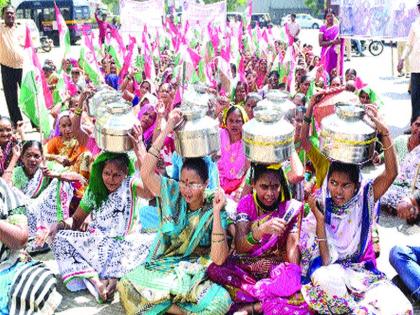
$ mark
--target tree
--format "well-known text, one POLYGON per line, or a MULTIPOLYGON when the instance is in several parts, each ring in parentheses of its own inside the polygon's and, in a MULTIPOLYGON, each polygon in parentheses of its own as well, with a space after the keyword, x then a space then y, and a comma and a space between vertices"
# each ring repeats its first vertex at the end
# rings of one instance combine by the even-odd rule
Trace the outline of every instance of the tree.
MULTIPOLYGON (((247 2, 247 0, 227 0, 227 9, 228 11, 232 11, 236 9, 238 6, 242 6, 246 4, 247 2)), ((205 0, 204 1, 206 4, 218 2, 221 0, 205 0)))
POLYGON ((4 7, 8 4, 9 4, 9 0, 0 0, 0 9, 2 9, 4 7))
POLYGON ((323 0, 304 0, 304 4, 312 11, 313 15, 317 16, 324 10, 325 6, 325 5, 323 0))

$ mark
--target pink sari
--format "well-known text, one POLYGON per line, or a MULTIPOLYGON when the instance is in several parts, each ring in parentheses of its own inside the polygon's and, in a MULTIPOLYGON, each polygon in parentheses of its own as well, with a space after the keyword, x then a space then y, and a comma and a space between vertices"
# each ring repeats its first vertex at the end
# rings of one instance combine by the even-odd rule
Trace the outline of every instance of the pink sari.
POLYGON ((230 293, 235 304, 231 311, 238 310, 245 304, 261 302, 264 314, 294 314, 301 315, 311 314, 300 293, 301 283, 300 279, 301 275, 300 267, 294 264, 284 263, 286 255, 286 246, 287 236, 291 233, 297 233, 299 217, 303 206, 299 201, 293 200, 279 203, 278 209, 259 215, 253 195, 249 194, 241 199, 238 205, 236 222, 250 222, 254 224, 260 224, 274 217, 283 218, 288 222, 286 230, 282 237, 265 235, 259 244, 254 245, 253 249, 247 254, 230 256, 223 266, 211 264, 207 271, 209 279, 226 287, 230 293))
MULTIPOLYGON (((332 46, 322 47, 321 54, 321 61, 324 65, 326 71, 327 71, 329 75, 334 68, 339 68, 337 72, 339 76, 343 75, 344 46, 344 41, 345 40, 341 39, 341 43, 337 45, 332 46)), ((323 40, 326 41, 336 40, 340 36, 339 29, 339 24, 335 24, 329 28, 325 25, 321 26, 320 32, 323 36, 323 40)))
POLYGON ((221 127, 220 132, 221 157, 217 164, 218 166, 220 182, 220 185, 227 194, 229 194, 233 192, 239 188, 243 181, 247 171, 246 164, 246 157, 244 151, 243 141, 241 140, 234 143, 230 142, 229 134, 227 130, 221 127))

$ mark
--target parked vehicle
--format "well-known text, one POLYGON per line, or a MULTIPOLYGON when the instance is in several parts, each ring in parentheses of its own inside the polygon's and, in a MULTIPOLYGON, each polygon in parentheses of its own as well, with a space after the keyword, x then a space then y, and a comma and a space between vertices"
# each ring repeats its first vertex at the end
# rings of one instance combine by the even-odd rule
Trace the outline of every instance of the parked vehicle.
MULTIPOLYGON (((54 44, 58 45, 59 37, 55 14, 54 4, 54 0, 44 0, 40 1, 28 0, 23 0, 17 7, 16 14, 18 19, 32 19, 41 33, 46 36, 54 40, 54 44)), ((55 1, 60 10, 62 15, 70 31, 70 39, 73 44, 80 39, 82 34, 81 29, 84 28, 90 29, 89 19, 90 15, 89 3, 85 0, 57 0, 55 1)))
POLYGON ((257 22, 260 27, 266 27, 272 23, 269 13, 253 13, 251 17, 251 27, 254 28, 257 24, 257 22))
MULTIPOLYGON (((381 54, 382 53, 384 49, 384 45, 382 41, 375 40, 371 40, 365 41, 367 40, 363 40, 359 41, 361 42, 362 51, 364 51, 367 49, 373 56, 377 56, 381 54)), ((354 52, 358 52, 356 45, 356 42, 353 40, 351 41, 352 45, 352 51, 354 52)))
MULTIPOLYGON (((306 28, 319 29, 322 24, 323 26, 324 22, 324 21, 320 19, 315 18, 308 14, 307 14, 299 13, 301 14, 296 14, 296 21, 301 27, 302 28, 306 28)), ((283 25, 290 20, 290 15, 286 15, 288 16, 283 17, 281 21, 281 25, 283 25)))

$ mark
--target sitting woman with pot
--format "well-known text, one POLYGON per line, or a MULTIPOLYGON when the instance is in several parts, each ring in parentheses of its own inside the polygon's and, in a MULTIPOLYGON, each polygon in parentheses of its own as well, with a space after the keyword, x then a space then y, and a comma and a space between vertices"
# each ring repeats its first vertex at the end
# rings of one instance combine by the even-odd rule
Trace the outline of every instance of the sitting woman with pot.
MULTIPOLYGON (((125 153, 117 153, 103 152, 95 160, 92 166, 92 174, 89 184, 77 210, 72 217, 58 223, 55 227, 51 229, 52 247, 62 277, 65 285, 70 291, 78 291, 86 288, 94 295, 98 302, 110 301, 116 288, 117 280, 133 269, 137 264, 145 259, 155 235, 140 233, 139 214, 137 204, 140 198, 148 198, 152 197, 148 189, 144 188, 139 178, 133 176, 135 169, 134 164, 125 153), (86 220, 90 215, 91 223, 86 220)), ((138 139, 141 132, 136 125, 133 129, 133 138, 135 153, 139 161, 145 157, 138 143, 138 139)))
POLYGON ((120 294, 120 299, 126 314, 138 314, 142 313, 159 314, 163 313, 182 314, 190 313, 201 314, 225 314, 229 309, 231 302, 229 295, 225 289, 206 278, 206 268, 212 262, 221 266, 226 260, 229 251, 226 233, 226 214, 223 210, 225 203, 223 191, 211 192, 206 189, 208 184, 208 171, 205 161, 201 158, 193 158, 185 160, 182 167, 179 181, 160 176, 155 173, 160 151, 168 134, 173 132, 174 127, 181 119, 181 113, 179 109, 175 109, 170 114, 166 127, 154 142, 144 160, 141 171, 141 176, 146 187, 157 197, 160 228, 155 241, 146 262, 139 265, 118 283, 118 290, 120 294))
POLYGON ((238 201, 241 195, 242 188, 245 184, 247 171, 250 165, 249 161, 246 158, 244 150, 244 144, 242 138, 242 125, 248 121, 248 117, 244 109, 240 106, 232 106, 224 113, 222 127, 220 130, 220 139, 221 155, 217 164, 218 166, 220 182, 220 186, 228 196, 229 195, 233 200, 238 201))
POLYGON ((308 314, 309 310, 300 293, 301 283, 300 279, 301 275, 299 264, 299 226, 302 213, 302 202, 292 199, 285 175, 280 165, 271 165, 253 164, 251 168, 251 176, 253 192, 243 197, 239 202, 237 210, 235 244, 236 252, 221 266, 214 264, 210 265, 207 272, 211 280, 226 287, 231 294, 232 298, 235 303, 231 311, 235 311, 239 314, 252 314, 256 313, 273 314, 308 314))
POLYGON ((323 314, 327 313, 342 314, 363 312, 363 314, 409 314, 413 311, 411 305, 401 292, 386 279, 385 275, 376 269, 376 261, 373 249, 372 232, 377 215, 374 204, 382 197, 397 175, 397 163, 392 141, 390 137, 389 130, 378 116, 377 110, 372 106, 368 106, 366 113, 375 124, 377 133, 381 135, 385 149, 385 170, 373 180, 363 180, 359 165, 333 161, 329 167, 328 173, 321 189, 309 198, 311 213, 303 220, 301 238, 302 266, 308 283, 302 287, 302 292, 306 301, 313 310, 323 314), (390 301, 389 296, 393 297, 390 301))

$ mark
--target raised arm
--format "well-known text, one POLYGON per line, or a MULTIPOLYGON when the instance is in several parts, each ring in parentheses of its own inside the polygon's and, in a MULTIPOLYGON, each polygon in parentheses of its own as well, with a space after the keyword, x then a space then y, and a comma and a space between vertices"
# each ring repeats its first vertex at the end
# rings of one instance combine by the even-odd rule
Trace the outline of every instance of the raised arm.
POLYGON ((221 209, 225 206, 226 200, 223 192, 220 188, 216 193, 214 197, 213 204, 213 221, 211 241, 211 247, 210 256, 212 261, 217 265, 222 265, 226 260, 229 254, 229 249, 227 241, 226 231, 223 229, 221 221, 221 209))
POLYGON ((156 174, 155 170, 160 156, 160 152, 164 144, 166 137, 173 131, 175 126, 181 119, 181 111, 178 109, 173 109, 169 115, 168 122, 164 130, 161 131, 157 138, 153 143, 148 152, 145 156, 143 164, 141 168, 141 177, 146 188, 147 187, 154 196, 160 196, 161 184, 160 176, 156 174))
POLYGON ((373 185, 374 198, 375 202, 386 192, 396 178, 398 174, 398 166, 397 159, 394 147, 393 142, 390 136, 390 132, 388 128, 381 119, 375 106, 370 104, 365 106, 366 112, 369 117, 374 123, 377 131, 382 137, 382 143, 383 147, 385 164, 385 168, 383 172, 374 180, 373 185))

